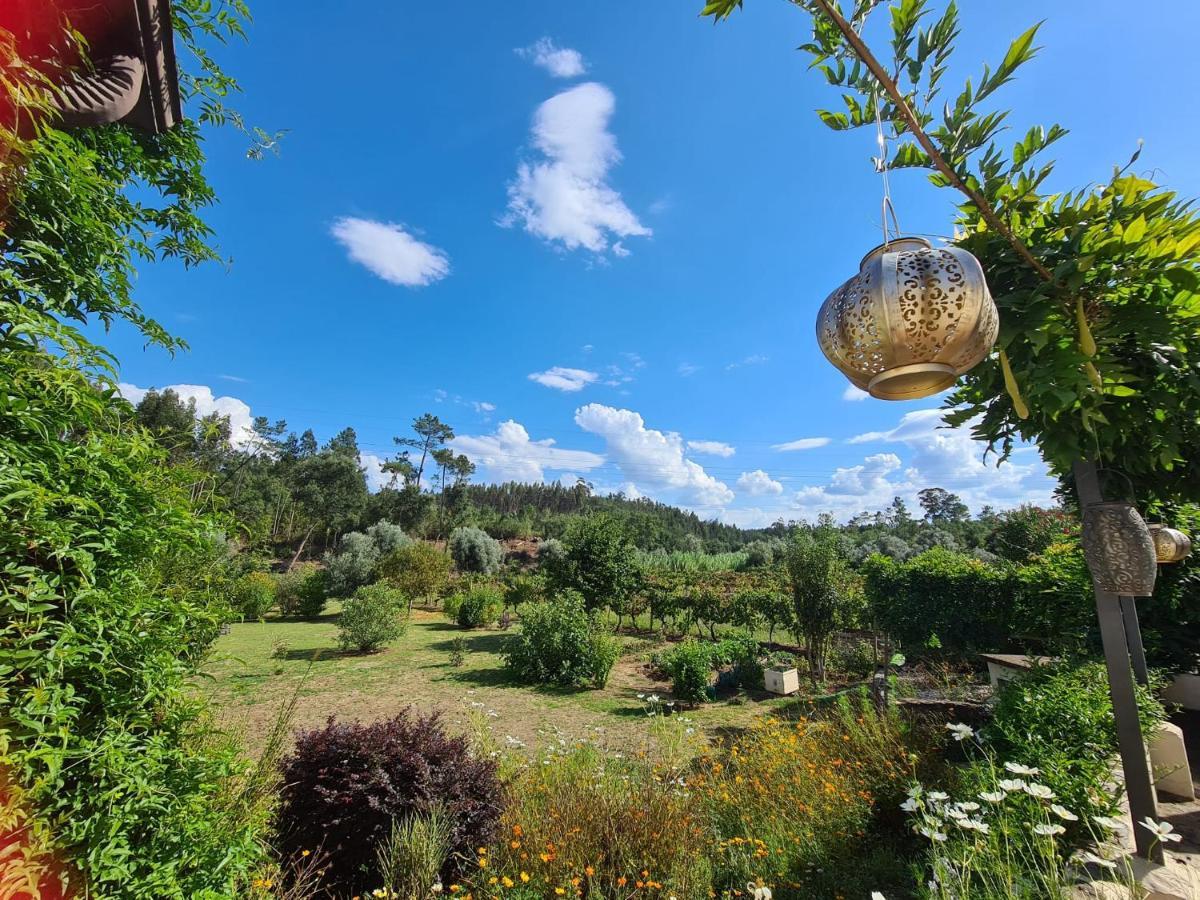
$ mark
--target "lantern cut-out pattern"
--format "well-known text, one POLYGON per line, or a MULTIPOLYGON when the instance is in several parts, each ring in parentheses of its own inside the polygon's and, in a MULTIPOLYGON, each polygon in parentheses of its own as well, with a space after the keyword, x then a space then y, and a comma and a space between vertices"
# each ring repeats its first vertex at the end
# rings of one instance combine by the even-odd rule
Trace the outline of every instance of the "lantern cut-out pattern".
POLYGON ((1154 543, 1150 530, 1134 506, 1124 502, 1102 502, 1088 505, 1083 512, 1082 542, 1086 561, 1095 583, 1100 590, 1124 596, 1149 596, 1153 593, 1157 572, 1157 562, 1154 543))
POLYGON ((1180 562, 1191 554, 1192 544, 1190 537, 1182 531, 1159 524, 1153 524, 1149 526, 1158 564, 1167 564, 1180 562))
POLYGON ((934 248, 922 238, 899 238, 874 249, 861 260, 859 273, 833 292, 822 305, 817 320, 817 337, 823 353, 853 384, 880 399, 903 400, 931 396, 951 386, 957 378, 987 357, 998 335, 999 317, 977 258, 958 247, 934 248))

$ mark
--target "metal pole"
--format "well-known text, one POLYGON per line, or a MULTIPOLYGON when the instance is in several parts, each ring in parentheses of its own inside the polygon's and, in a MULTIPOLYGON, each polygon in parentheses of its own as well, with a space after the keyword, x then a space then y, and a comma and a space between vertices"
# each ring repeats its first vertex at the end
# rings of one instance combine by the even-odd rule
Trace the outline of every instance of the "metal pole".
MULTIPOLYGON (((1146 747, 1140 729, 1127 634, 1118 596, 1095 587, 1095 597, 1117 731, 1119 750, 1133 824, 1133 835, 1138 854, 1145 858, 1161 863, 1165 860, 1161 845, 1148 830, 1136 824, 1144 819, 1158 820, 1157 807, 1146 747)), ((1082 508, 1102 500, 1096 468, 1092 462, 1077 461, 1073 468, 1079 502, 1082 508)))
POLYGON ((1121 595, 1119 599, 1128 649, 1134 674, 1138 683, 1144 686, 1149 686, 1148 671, 1137 612, 1135 598, 1121 595))

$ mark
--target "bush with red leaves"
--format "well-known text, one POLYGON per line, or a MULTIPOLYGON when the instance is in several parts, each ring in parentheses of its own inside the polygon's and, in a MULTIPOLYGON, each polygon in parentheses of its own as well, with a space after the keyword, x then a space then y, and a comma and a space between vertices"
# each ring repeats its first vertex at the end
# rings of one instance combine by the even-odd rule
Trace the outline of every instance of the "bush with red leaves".
POLYGON ((467 856, 494 836, 501 811, 501 787, 494 762, 472 756, 465 738, 448 736, 437 713, 424 718, 409 708, 393 718, 369 724, 336 722, 331 716, 324 728, 299 732, 294 753, 281 762, 283 782, 276 820, 277 844, 285 861, 297 859, 305 850, 321 854, 325 863, 324 885, 331 893, 368 891, 380 885, 376 850, 391 833, 392 821, 427 812, 440 803, 450 818, 452 854, 443 877, 450 877, 458 856, 467 856))

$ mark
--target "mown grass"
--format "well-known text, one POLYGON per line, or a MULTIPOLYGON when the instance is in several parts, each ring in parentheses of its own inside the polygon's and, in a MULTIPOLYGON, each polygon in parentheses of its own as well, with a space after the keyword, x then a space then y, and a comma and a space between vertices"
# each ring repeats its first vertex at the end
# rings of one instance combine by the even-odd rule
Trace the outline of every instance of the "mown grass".
MULTIPOLYGON (((263 745, 278 710, 296 696, 295 726, 309 727, 323 723, 328 716, 367 721, 390 715, 411 704, 425 710, 442 710, 452 727, 466 728, 469 717, 482 711, 501 742, 508 736, 534 747, 546 733, 557 731, 570 736, 590 735, 613 747, 641 747, 648 741, 647 717, 638 693, 669 694, 670 683, 652 680, 644 665, 657 642, 651 638, 622 634, 625 651, 605 689, 587 690, 525 686, 511 681, 499 654, 507 633, 497 630, 463 631, 435 611, 415 609, 406 634, 377 654, 346 653, 337 649, 336 603, 317 621, 273 620, 235 624, 219 641, 195 686, 212 700, 224 727, 241 733, 253 753, 263 745), (450 665, 453 640, 462 636, 468 651, 462 667, 450 665)), ((699 727, 711 733, 746 727, 757 713, 784 705, 787 701, 762 693, 705 705, 691 714, 699 727)))

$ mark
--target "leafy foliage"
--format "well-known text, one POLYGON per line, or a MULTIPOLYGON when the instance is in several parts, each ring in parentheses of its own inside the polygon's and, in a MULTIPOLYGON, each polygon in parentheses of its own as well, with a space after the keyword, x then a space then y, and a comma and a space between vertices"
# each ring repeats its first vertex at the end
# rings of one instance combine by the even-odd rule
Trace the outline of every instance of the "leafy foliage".
POLYGON ((278 576, 276 580, 276 594, 281 614, 288 617, 315 618, 321 615, 326 603, 326 593, 328 585, 328 573, 315 563, 308 562, 298 564, 289 571, 278 576))
POLYGON ((705 702, 710 698, 714 652, 712 644, 693 640, 687 640, 675 646, 660 658, 660 667, 672 678, 672 694, 681 702, 694 705, 705 702))
POLYGON ((601 608, 606 605, 619 606, 637 586, 640 574, 635 550, 618 521, 603 515, 592 515, 577 520, 572 524, 563 540, 565 554, 561 565, 550 566, 547 560, 547 573, 553 586, 559 589, 575 590, 582 596, 589 609, 601 608))
POLYGON ((455 619, 461 627, 470 629, 484 627, 493 623, 499 618, 504 606, 503 594, 495 586, 481 585, 473 588, 458 597, 455 604, 455 619))
POLYGON ((836 629, 850 624, 851 605, 855 587, 847 566, 836 550, 828 533, 821 532, 815 536, 803 533, 797 534, 789 548, 786 565, 791 584, 793 607, 793 628, 803 637, 811 674, 816 679, 824 679, 825 661, 830 637, 836 629))
POLYGON ((367 725, 339 723, 331 717, 325 727, 299 733, 294 753, 282 762, 282 791, 276 821, 278 847, 285 859, 298 859, 304 851, 325 854, 324 886, 333 892, 360 893, 380 884, 381 873, 376 852, 390 836, 394 822, 416 815, 427 815, 438 805, 448 818, 451 859, 466 857, 494 835, 501 810, 501 790, 494 761, 474 757, 464 738, 448 736, 437 714, 425 718, 407 709, 395 717, 367 725))
POLYGON ((234 607, 245 619, 262 620, 276 603, 276 584, 269 574, 262 572, 249 572, 237 579, 232 586, 231 598, 234 607))
POLYGON ((448 544, 448 549, 458 569, 463 572, 481 574, 493 574, 499 569, 503 559, 503 551, 499 543, 482 530, 471 527, 459 527, 452 532, 448 544))
POLYGON ((375 651, 404 633, 407 623, 404 597, 400 592, 386 583, 381 582, 358 588, 354 595, 344 601, 338 620, 338 643, 343 650, 356 650, 363 653, 375 651))
POLYGON ((379 551, 371 537, 361 532, 347 532, 340 541, 336 553, 330 552, 325 555, 324 562, 327 573, 327 590, 332 597, 347 597, 360 587, 369 583, 379 558, 379 551))
POLYGON ((449 579, 451 564, 450 557, 432 545, 422 542, 415 542, 396 549, 381 559, 374 575, 388 581, 400 590, 408 599, 410 607, 415 600, 434 598, 443 590, 449 579))
POLYGON ((555 684, 569 686, 603 687, 621 651, 615 640, 585 608, 581 597, 572 593, 562 593, 545 602, 527 603, 520 608, 520 631, 508 640, 503 651, 505 665, 520 680, 535 684, 555 684))

